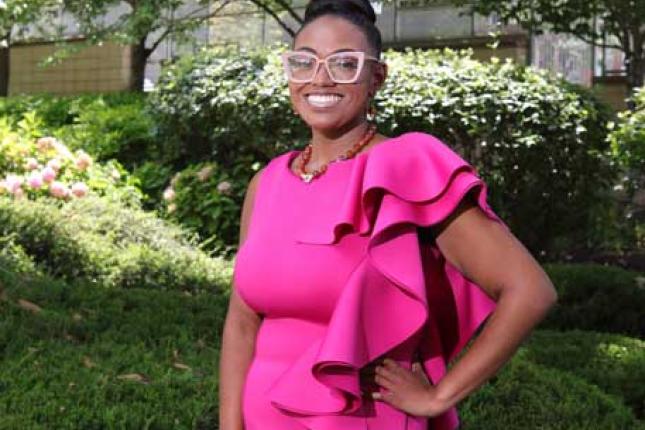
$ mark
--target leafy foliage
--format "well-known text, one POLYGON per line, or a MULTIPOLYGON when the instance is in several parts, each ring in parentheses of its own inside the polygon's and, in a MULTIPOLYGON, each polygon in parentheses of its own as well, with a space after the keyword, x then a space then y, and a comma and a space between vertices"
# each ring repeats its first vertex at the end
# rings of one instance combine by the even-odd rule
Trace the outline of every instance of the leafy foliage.
MULTIPOLYGON (((645 70, 645 35, 643 31, 645 24, 645 0, 562 0, 555 2, 551 0, 508 0, 504 1, 494 0, 452 0, 456 5, 467 5, 477 12, 486 15, 494 13, 505 23, 513 20, 534 33, 538 33, 549 30, 559 33, 568 33, 596 46, 604 46, 621 50, 625 55, 625 63, 629 86, 633 89, 643 86, 645 70)), ((429 0, 430 4, 437 0, 429 0)))
POLYGON ((183 229, 160 220, 154 215, 105 198, 89 196, 83 199, 73 200, 59 208, 44 200, 12 200, 0 197, 0 237, 11 237, 38 266, 54 277, 69 281, 78 280, 113 288, 143 288, 188 291, 215 291, 222 288, 228 270, 222 260, 213 259, 198 249, 195 241, 183 229))
MULTIPOLYGON (((377 95, 377 121, 381 132, 392 135, 414 130, 428 132, 442 139, 475 165, 482 176, 491 186, 492 207, 506 219, 513 230, 534 253, 546 258, 557 258, 570 248, 598 246, 603 239, 594 232, 606 221, 610 199, 609 194, 617 173, 609 158, 609 148, 605 139, 610 110, 584 91, 544 72, 506 62, 481 63, 472 59, 472 52, 408 50, 404 52, 388 51, 383 55, 390 68, 385 86, 377 95)), ((159 124, 158 134, 166 138, 163 153, 175 155, 169 162, 182 169, 189 164, 208 161, 228 166, 246 165, 246 177, 238 179, 246 184, 254 172, 249 159, 264 164, 276 155, 304 144, 310 135, 305 125, 292 113, 288 91, 279 60, 277 50, 243 51, 233 56, 230 50, 206 50, 193 57, 187 57, 163 70, 158 89, 150 96, 150 105, 159 124)))
POLYGON ((558 292, 558 301, 542 323, 543 327, 562 330, 579 329, 624 334, 645 339, 645 321, 642 317, 642 311, 645 307, 645 290, 639 286, 642 281, 637 272, 630 271, 619 268, 590 264, 547 264, 545 268, 558 292))

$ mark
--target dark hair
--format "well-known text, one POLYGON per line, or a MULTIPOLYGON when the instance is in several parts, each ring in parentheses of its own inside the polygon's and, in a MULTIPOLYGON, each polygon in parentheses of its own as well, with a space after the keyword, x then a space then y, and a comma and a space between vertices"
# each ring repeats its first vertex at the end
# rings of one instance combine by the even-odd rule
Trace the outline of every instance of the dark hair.
POLYGON ((382 41, 380 32, 375 24, 376 20, 376 15, 372 6, 368 0, 310 0, 305 11, 304 21, 294 38, 309 24, 321 16, 328 15, 337 16, 345 19, 360 28, 365 35, 368 42, 374 50, 377 58, 380 58, 382 47, 382 41))

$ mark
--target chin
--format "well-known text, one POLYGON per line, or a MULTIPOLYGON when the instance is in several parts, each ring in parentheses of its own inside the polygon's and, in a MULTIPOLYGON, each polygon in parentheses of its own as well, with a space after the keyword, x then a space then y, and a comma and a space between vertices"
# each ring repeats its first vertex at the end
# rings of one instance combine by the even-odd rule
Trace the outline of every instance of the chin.
POLYGON ((343 119, 336 117, 325 117, 325 115, 315 114, 310 114, 303 117, 306 124, 313 129, 324 131, 337 130, 341 128, 346 125, 347 121, 343 119))

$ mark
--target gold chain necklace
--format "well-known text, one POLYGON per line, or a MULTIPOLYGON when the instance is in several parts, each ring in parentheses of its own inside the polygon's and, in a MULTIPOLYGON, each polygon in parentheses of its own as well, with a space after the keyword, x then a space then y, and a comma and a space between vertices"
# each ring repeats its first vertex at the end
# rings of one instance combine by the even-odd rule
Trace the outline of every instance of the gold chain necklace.
POLYGON ((329 164, 337 161, 349 159, 355 156, 372 138, 376 132, 376 127, 374 124, 370 124, 362 138, 343 154, 336 158, 326 163, 320 167, 309 173, 305 172, 305 167, 309 161, 310 161, 313 147, 312 143, 309 143, 305 149, 303 150, 302 157, 299 167, 299 175, 304 182, 309 183, 315 178, 319 176, 325 172, 329 164))

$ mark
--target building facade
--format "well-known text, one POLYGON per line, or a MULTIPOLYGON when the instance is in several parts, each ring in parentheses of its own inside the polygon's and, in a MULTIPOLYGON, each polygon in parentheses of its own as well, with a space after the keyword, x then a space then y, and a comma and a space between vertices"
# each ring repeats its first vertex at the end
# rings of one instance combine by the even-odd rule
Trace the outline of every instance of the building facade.
MULTIPOLYGON (((388 4, 377 1, 372 2, 377 13, 377 24, 382 34, 385 48, 399 49, 407 46, 425 48, 473 48, 475 58, 486 60, 493 56, 512 59, 520 63, 548 69, 561 74, 569 81, 595 88, 599 94, 618 109, 623 109, 626 95, 622 52, 591 46, 572 36, 551 34, 531 35, 517 25, 500 25, 496 17, 468 13, 466 9, 458 9, 447 2, 428 6, 417 0, 399 0, 388 4)), ((69 94, 90 91, 121 91, 129 88, 131 48, 110 43, 80 50, 61 63, 47 68, 37 67, 40 61, 56 49, 55 43, 37 39, 35 34, 28 34, 28 39, 13 46, 11 50, 10 94, 42 92, 69 94)), ((238 0, 231 2, 216 15, 193 33, 194 39, 191 43, 179 44, 171 37, 160 44, 151 55, 146 70, 146 89, 153 88, 159 75, 162 63, 207 45, 236 45, 246 47, 272 44, 276 42, 290 42, 290 37, 274 19, 249 1, 238 0)), ((83 37, 77 33, 74 19, 60 10, 51 10, 52 17, 64 28, 68 43, 82 45, 83 37)), ((105 22, 110 23, 128 9, 125 4, 111 10, 104 18, 105 22)), ((190 0, 176 14, 195 13, 203 7, 190 0)), ((297 0, 292 3, 296 12, 303 16, 307 0, 297 0)), ((297 25, 284 11, 279 17, 293 29, 297 25)), ((149 37, 151 45, 162 30, 149 37)))

